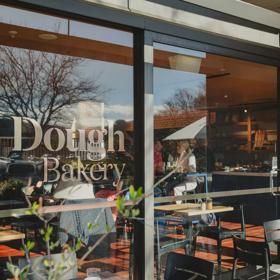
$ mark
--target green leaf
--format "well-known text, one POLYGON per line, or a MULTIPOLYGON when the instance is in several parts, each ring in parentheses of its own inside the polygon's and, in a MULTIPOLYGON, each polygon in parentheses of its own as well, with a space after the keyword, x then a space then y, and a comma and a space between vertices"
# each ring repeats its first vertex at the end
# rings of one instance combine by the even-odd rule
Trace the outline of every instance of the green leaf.
POLYGON ((52 227, 48 225, 47 229, 46 230, 43 238, 45 242, 48 242, 49 241, 51 236, 53 232, 53 227, 52 227))
POLYGON ((59 241, 55 241, 57 242, 51 242, 50 245, 50 250, 53 250, 59 246, 59 241))
POLYGON ((141 198, 143 194, 143 188, 141 187, 140 186, 137 190, 137 198, 141 198))
POLYGON ((23 267, 20 272, 20 273, 19 277, 20 275, 20 280, 25 280, 27 279, 30 268, 30 266, 28 265, 24 267, 23 267))
POLYGON ((51 261, 49 259, 45 258, 43 261, 43 265, 47 268, 49 268, 51 265, 51 261))
POLYGON ((33 214, 32 210, 28 210, 24 212, 26 213, 24 214, 28 215, 32 215, 33 214))
POLYGON ((35 242, 34 241, 30 241, 28 240, 26 244, 26 247, 27 251, 31 251, 35 246, 35 242))
POLYGON ((111 232, 111 228, 107 223, 106 225, 106 231, 107 233, 111 232))
POLYGON ((75 251, 81 250, 80 249, 82 245, 82 243, 80 239, 78 239, 75 245, 75 251))
POLYGON ((140 210, 138 209, 132 209, 132 217, 136 217, 139 216, 140 212, 140 210))
POLYGON ((6 265, 8 270, 13 276, 13 278, 14 276, 17 280, 20 274, 20 270, 19 267, 16 266, 11 263, 8 262, 6 265))
POLYGON ((34 202, 32 205, 31 210, 34 212, 32 213, 37 213, 38 210, 40 206, 39 205, 37 202, 34 202))
POLYGON ((88 230, 92 230, 93 228, 93 224, 92 223, 88 223, 87 226, 88 230))
POLYGON ((123 214, 123 212, 125 208, 125 197, 121 196, 118 196, 116 201, 116 205, 117 209, 120 214, 123 214))
POLYGON ((129 192, 130 198, 131 200, 135 200, 137 195, 137 192, 135 190, 133 185, 132 184, 129 188, 129 192))

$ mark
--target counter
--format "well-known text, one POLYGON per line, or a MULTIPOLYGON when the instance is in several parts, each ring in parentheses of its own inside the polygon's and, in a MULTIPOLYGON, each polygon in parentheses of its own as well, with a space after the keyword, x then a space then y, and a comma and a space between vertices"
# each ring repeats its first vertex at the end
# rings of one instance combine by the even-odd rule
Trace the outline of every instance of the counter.
MULTIPOLYGON (((239 196, 235 196, 216 199, 223 203, 236 203, 244 205, 244 211, 245 215, 246 223, 261 224, 265 221, 271 220, 275 219, 279 217, 278 212, 278 197, 273 196, 270 194, 257 194, 259 195, 251 194, 253 195, 239 196)), ((212 173, 212 182, 211 191, 222 191, 239 190, 261 188, 270 187, 270 172, 236 172, 216 171, 212 173)), ((276 187, 277 179, 277 174, 273 174, 273 183, 276 187)))
MULTIPOLYGON (((215 175, 232 176, 241 176, 258 177, 270 177, 270 172, 245 172, 237 171, 239 172, 233 171, 228 172, 226 171, 215 171, 211 174, 215 175)), ((276 177, 277 175, 277 173, 274 173, 273 176, 276 177)))

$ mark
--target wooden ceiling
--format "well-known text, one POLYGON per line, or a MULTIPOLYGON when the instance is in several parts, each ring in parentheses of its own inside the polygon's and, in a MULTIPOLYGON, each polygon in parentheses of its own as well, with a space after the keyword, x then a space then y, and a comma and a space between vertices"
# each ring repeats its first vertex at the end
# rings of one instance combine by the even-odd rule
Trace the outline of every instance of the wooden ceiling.
MULTIPOLYGON (((276 102, 277 82, 277 72, 275 67, 268 66, 231 58, 215 55, 207 54, 206 60, 202 58, 199 73, 206 75, 208 79, 206 84, 207 92, 207 105, 216 107, 243 104, 276 102)), ((132 48, 115 44, 80 38, 72 36, 57 34, 57 39, 53 40, 48 40, 40 39, 39 35, 46 32, 34 29, 26 28, 18 26, 0 23, 0 44, 10 46, 37 50, 98 60, 129 65, 133 65, 133 52, 132 48), (9 30, 18 32, 14 37, 9 34, 9 30)), ((176 53, 156 50, 154 56, 154 66, 171 69, 170 58, 179 55, 176 53)))
POLYGON ((205 73, 220 73, 228 73, 228 75, 222 75, 212 79, 207 79, 206 88, 208 105, 216 107, 233 105, 258 104, 262 105, 270 103, 276 103, 277 93, 277 68, 275 67, 259 64, 247 61, 220 56, 208 54, 205 60, 202 61, 201 70, 205 73))
MULTIPOLYGON (((267 104, 276 103, 277 85, 277 71, 276 67, 269 66, 251 62, 217 55, 207 54, 206 58, 201 60, 197 57, 197 63, 201 63, 199 71, 200 74, 205 74, 207 78, 206 81, 207 107, 223 107, 254 104, 267 104)), ((157 50, 156 49, 154 57, 154 64, 158 67, 170 69, 175 69, 171 67, 170 58, 178 54, 175 53, 157 50)), ((188 65, 186 65, 186 72, 190 72, 188 65)))
POLYGON ((128 47, 105 42, 96 41, 77 37, 60 34, 52 33, 35 29, 0 23, 0 44, 10 46, 35 50, 56 53, 66 55, 86 58, 124 64, 132 65, 133 59, 133 49, 128 47), (57 35, 57 39, 53 40, 46 40, 39 38, 39 35, 45 33, 57 35), (9 31, 16 31, 17 33, 14 37, 9 34, 9 31))
POLYGON ((280 1, 278 0, 244 0, 242 1, 247 2, 257 6, 259 6, 266 9, 271 10, 275 12, 280 13, 280 1))

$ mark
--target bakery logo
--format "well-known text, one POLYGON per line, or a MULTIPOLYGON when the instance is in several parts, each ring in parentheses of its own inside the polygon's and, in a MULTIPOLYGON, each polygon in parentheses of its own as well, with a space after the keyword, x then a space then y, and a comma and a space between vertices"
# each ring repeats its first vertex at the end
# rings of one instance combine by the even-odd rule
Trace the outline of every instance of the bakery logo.
POLYGON ((62 150, 66 148, 73 156, 76 160, 76 165, 66 164, 61 166, 58 157, 48 157, 44 158, 44 181, 52 182, 56 181, 60 178, 64 181, 71 180, 76 176, 96 181, 103 179, 107 180, 107 172, 111 169, 120 179, 126 165, 122 163, 114 163, 102 162, 102 160, 107 159, 107 153, 125 152, 124 141, 124 133, 120 130, 114 131, 114 121, 102 119, 103 125, 98 129, 77 129, 72 124, 72 128, 67 129, 56 127, 51 127, 44 131, 38 122, 33 119, 25 117, 12 117, 14 124, 14 145, 13 150, 18 151, 29 152, 38 148, 42 142, 46 149, 52 153, 56 153, 59 155, 62 150), (27 123, 32 126, 34 138, 28 147, 23 147, 23 123, 27 123), (48 176, 51 172, 56 175, 54 179, 50 180, 48 176), (83 164, 81 160, 86 160, 89 164, 83 164), (107 128, 104 128, 104 122, 107 122, 107 128), (107 148, 104 147, 107 142, 107 148))
POLYGON ((13 150, 20 151, 31 151, 37 148, 42 141, 49 152, 59 152, 65 147, 71 152, 89 152, 87 160, 100 160, 106 157, 106 150, 104 146, 105 137, 107 136, 108 147, 107 152, 115 152, 114 143, 114 137, 118 135, 118 152, 125 152, 124 143, 124 133, 119 130, 114 132, 114 122, 108 120, 108 129, 92 129, 87 131, 83 129, 74 130, 70 129, 65 129, 66 135, 62 129, 57 127, 52 127, 46 130, 43 136, 43 131, 39 123, 33 119, 24 117, 12 117, 14 121, 14 146, 13 150), (34 140, 31 146, 26 148, 22 148, 22 125, 23 121, 28 121, 33 126, 34 136, 34 140), (55 148, 52 142, 52 138, 56 132, 58 141, 55 148), (101 154, 99 158, 93 157, 94 153, 101 154))

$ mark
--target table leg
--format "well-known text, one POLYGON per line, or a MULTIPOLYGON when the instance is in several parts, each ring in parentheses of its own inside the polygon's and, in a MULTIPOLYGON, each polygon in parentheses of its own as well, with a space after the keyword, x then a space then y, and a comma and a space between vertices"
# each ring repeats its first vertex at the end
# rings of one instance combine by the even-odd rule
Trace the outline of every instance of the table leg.
POLYGON ((186 246, 186 254, 189 255, 194 255, 193 237, 193 226, 191 221, 186 221, 184 225, 184 230, 187 241, 188 239, 188 244, 186 246))

